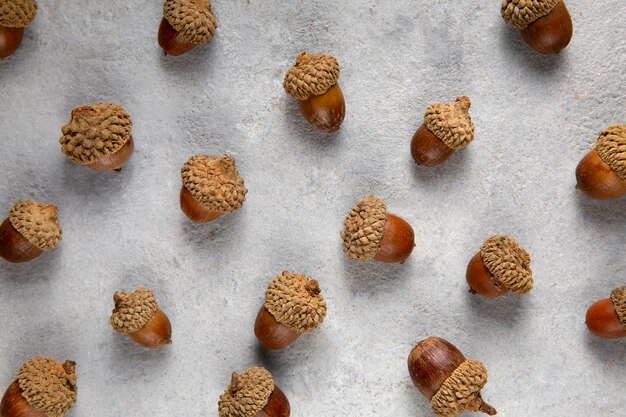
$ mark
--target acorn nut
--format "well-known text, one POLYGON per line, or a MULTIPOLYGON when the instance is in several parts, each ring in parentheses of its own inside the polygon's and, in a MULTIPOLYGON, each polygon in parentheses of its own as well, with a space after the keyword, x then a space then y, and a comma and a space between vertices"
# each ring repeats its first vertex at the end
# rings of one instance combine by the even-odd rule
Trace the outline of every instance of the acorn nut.
POLYGON ((290 413, 290 405, 288 399, 279 387, 275 384, 271 374, 265 368, 259 367, 252 367, 239 374, 233 373, 231 379, 231 383, 220 397, 218 404, 219 417, 289 417, 290 413))
POLYGON ((37 9, 37 4, 35 0, 0 0, 0 60, 3 60, 15 52, 19 47, 23 38, 24 28, 30 24, 36 15, 37 9))
POLYGON ((600 300, 593 304, 588 310, 586 316, 586 324, 589 330, 596 335, 605 338, 617 338, 626 337, 626 287, 614 289, 611 293, 610 298, 600 300))
POLYGON ((179 56, 189 51, 198 45, 210 43, 218 27, 215 15, 210 0, 166 0, 163 6, 163 17, 161 21, 158 33, 158 43, 166 55, 179 56))

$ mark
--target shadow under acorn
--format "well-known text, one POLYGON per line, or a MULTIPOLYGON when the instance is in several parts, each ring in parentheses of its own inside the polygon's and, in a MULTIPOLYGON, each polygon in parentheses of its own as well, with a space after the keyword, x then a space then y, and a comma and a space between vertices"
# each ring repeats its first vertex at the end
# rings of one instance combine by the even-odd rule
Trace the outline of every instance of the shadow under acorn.
POLYGON ((520 295, 509 293, 499 297, 490 298, 477 294, 470 293, 468 285, 465 299, 467 304, 475 315, 490 320, 490 326, 499 327, 510 329, 525 322, 526 318, 528 299, 531 295, 520 295))
POLYGON ((586 332, 586 345, 602 362, 606 366, 612 366, 618 368, 623 365, 623 355, 626 348, 626 338, 612 339, 606 339, 595 335, 586 329, 583 323, 580 330, 586 332))
POLYGON ((203 252, 210 251, 214 253, 222 253, 226 254, 230 252, 234 246, 239 246, 245 234, 242 231, 246 223, 243 218, 246 209, 244 204, 242 208, 232 213, 226 213, 209 222, 203 223, 196 223, 192 221, 183 213, 179 211, 179 219, 183 232, 186 237, 185 241, 196 250, 203 252), (237 234, 232 233, 233 230, 237 230, 237 234))
POLYGON ((613 200, 595 200, 588 197, 580 190, 574 190, 576 193, 576 200, 580 213, 585 220, 595 225, 602 225, 604 230, 608 232, 615 233, 622 235, 626 233, 626 196, 621 197, 613 200))
POLYGON ((308 122, 300 110, 298 100, 284 93, 284 114, 287 116, 285 122, 290 136, 296 136, 300 142, 306 143, 315 148, 315 150, 330 149, 337 147, 342 141, 344 129, 345 119, 338 131, 331 133, 317 128, 308 122))
POLYGON ((215 65, 215 44, 219 41, 215 38, 207 44, 198 45, 191 50, 179 56, 171 56, 165 53, 158 44, 155 38, 155 51, 159 56, 159 61, 162 68, 172 76, 187 78, 185 75, 207 75, 213 72, 211 68, 215 65))
POLYGON ((22 285, 36 285, 45 282, 54 281, 56 275, 61 273, 63 268, 62 257, 63 244, 61 242, 54 250, 42 253, 41 255, 30 261, 22 263, 9 263, 0 257, 0 280, 5 281, 13 281, 22 285))
POLYGON ((525 42, 520 31, 503 23, 500 32, 500 47, 506 57, 508 62, 513 62, 518 66, 532 70, 534 75, 542 77, 552 77, 555 72, 566 62, 567 54, 567 48, 557 54, 551 55, 545 55, 535 51, 528 45, 525 42))
POLYGON ((353 293, 368 293, 375 294, 387 291, 396 291, 400 282, 408 280, 410 274, 415 275, 415 271, 411 271, 409 264, 415 255, 413 252, 404 263, 384 263, 373 260, 365 261, 353 260, 342 254, 342 264, 344 272, 344 280, 353 293))
POLYGON ((472 152, 469 147, 456 152, 447 160, 437 167, 426 167, 416 164, 411 156, 410 158, 409 145, 407 145, 407 152, 409 156, 407 160, 407 165, 411 165, 406 169, 410 169, 414 179, 425 186, 432 187, 440 187, 442 183, 448 184, 455 179, 464 180, 463 172, 470 168, 469 156, 468 152, 472 152))

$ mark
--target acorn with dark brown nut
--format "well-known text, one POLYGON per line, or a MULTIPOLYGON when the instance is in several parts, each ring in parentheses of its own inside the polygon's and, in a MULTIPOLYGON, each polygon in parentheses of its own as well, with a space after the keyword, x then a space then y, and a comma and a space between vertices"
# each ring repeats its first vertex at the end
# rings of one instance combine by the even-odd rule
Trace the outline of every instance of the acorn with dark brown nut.
POLYGON ((626 337, 626 287, 617 288, 611 292, 610 297, 595 302, 588 310, 586 314, 586 324, 590 332, 598 336, 609 339, 626 337))
POLYGON ((0 60, 3 60, 15 52, 19 47, 23 38, 24 28, 30 24, 35 17, 37 10, 37 4, 35 0, 0 0, 0 60))
POLYGON ((231 377, 231 382, 225 391, 220 397, 218 404, 218 417, 290 417, 290 404, 282 390, 276 385, 270 372, 261 367, 252 367, 239 374, 233 373, 231 377))
POLYGON ((181 55, 189 51, 198 45, 206 44, 211 41, 218 27, 215 15, 210 0, 166 0, 163 6, 163 17, 160 24, 158 34, 158 42, 166 55, 177 56, 181 55))

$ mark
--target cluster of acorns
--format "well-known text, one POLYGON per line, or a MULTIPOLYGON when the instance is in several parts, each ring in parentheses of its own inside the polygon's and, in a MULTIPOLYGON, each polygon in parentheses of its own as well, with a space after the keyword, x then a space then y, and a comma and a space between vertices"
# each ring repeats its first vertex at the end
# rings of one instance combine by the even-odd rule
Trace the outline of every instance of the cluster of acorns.
MULTIPOLYGON (((468 409, 494 415, 497 411, 482 400, 480 392, 487 382, 487 370, 479 361, 466 359, 455 346, 441 338, 429 337, 416 345, 408 357, 409 374, 419 391, 428 398, 435 414, 441 417, 453 417, 468 409)), ((73 109, 69 123, 62 128, 61 148, 71 161, 96 170, 120 170, 130 157, 134 147, 131 118, 121 106, 113 103, 101 103, 73 109)), ((268 349, 282 349, 320 325, 326 317, 326 305, 318 282, 298 273, 283 272, 270 283, 254 325, 254 332, 260 343, 268 349)), ((0 403, 0 417, 63 417, 76 402, 75 362, 67 361, 62 364, 47 358, 35 358, 24 363, 0 403)), ((351 259, 387 262, 405 262, 415 246, 413 229, 404 219, 389 212, 384 201, 376 196, 365 196, 354 205, 346 217, 341 235, 345 254, 351 259)), ((206 222, 243 207, 247 190, 231 156, 195 155, 182 166, 181 209, 193 222, 206 222)), ((284 90, 299 102, 303 115, 315 127, 330 132, 338 131, 345 116, 345 99, 338 84, 339 62, 329 55, 314 55, 303 52, 284 78, 284 90)), ((528 293, 534 286, 529 255, 512 237, 497 235, 488 238, 469 262, 466 277, 471 292, 488 297, 528 293)), ((462 95, 454 103, 436 104, 429 107, 411 142, 411 154, 417 164, 434 168, 474 140, 474 126, 469 113, 470 99, 462 95)), ((62 239, 57 207, 32 200, 19 200, 0 227, 0 257, 14 263, 25 262, 55 248, 62 239)), ((522 31, 523 38, 536 51, 548 54, 557 53, 569 43, 572 35, 572 20, 562 0, 502 0, 502 15, 507 22, 522 31)), ((626 125, 614 125, 602 132, 595 149, 582 160, 577 169, 578 187, 592 198, 607 199, 626 195, 626 125)), ((231 382, 217 403, 220 417, 289 417, 289 401, 266 369, 256 367, 232 376, 231 382)), ((115 307, 109 320, 115 331, 126 334, 142 346, 155 349, 171 343, 172 326, 166 314, 159 308, 153 290, 140 288, 128 293, 116 292, 113 297, 115 307)), ((159 44, 167 55, 178 56, 200 44, 209 43, 218 27, 209 0, 166 0, 158 35, 159 44)), ((615 289, 608 298, 597 302, 588 309, 586 320, 589 330, 604 338, 626 337, 626 291, 625 287, 615 289)), ((36 15, 36 0, 0 0, 0 60, 17 50, 26 27, 36 15)))

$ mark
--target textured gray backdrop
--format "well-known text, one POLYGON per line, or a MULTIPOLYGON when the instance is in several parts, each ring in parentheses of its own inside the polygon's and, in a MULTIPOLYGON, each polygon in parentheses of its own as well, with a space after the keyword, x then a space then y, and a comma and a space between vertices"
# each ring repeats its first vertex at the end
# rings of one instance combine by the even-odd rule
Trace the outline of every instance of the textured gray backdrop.
POLYGON ((65 237, 58 249, 26 265, 0 264, 0 390, 9 384, 23 361, 37 354, 78 361, 79 400, 71 416, 217 416, 217 401, 233 371, 256 365, 267 366, 292 403, 292 416, 431 416, 429 406, 410 382, 405 361, 414 343, 430 335, 443 336, 489 368, 489 382, 482 394, 504 416, 625 416, 626 340, 608 341, 589 336, 583 320, 588 305, 626 282, 626 199, 593 203, 575 191, 574 168, 605 126, 626 122, 626 8, 623 0, 568 1, 576 32, 568 49, 556 58, 535 55, 499 16, 499 1, 339 1, 214 0, 220 28, 213 43, 178 58, 164 57, 155 41, 162 1, 44 0, 19 52, 0 64, 0 213, 7 213, 15 200, 28 197, 58 204, 65 237), (284 270, 306 273, 320 281, 330 312, 322 327, 282 352, 268 353, 257 347, 252 324, 269 280, 284 270), (98 173, 72 164, 61 154, 58 139, 73 107, 107 100, 120 102, 133 117, 136 152, 122 173, 98 173), (391 211, 405 217, 415 228, 417 248, 404 266, 357 263, 343 258, 339 234, 344 216, 356 200, 370 192, 385 199, 391 211), (242 210, 203 226, 190 223, 179 210, 180 165, 194 153, 218 154, 228 151, 235 157, 250 193, 242 210), (342 65, 340 83, 347 101, 347 117, 339 134, 328 135, 310 128, 281 86, 284 74, 301 50, 332 53, 342 65), (511 234, 531 253, 537 288, 528 296, 486 300, 467 294, 465 266, 487 236, 497 233, 511 234), (470 95, 477 140, 438 169, 417 168, 410 157, 409 143, 427 105, 470 95), (114 291, 151 286, 173 324, 173 345, 158 352, 145 351, 111 329, 108 322, 114 291))

